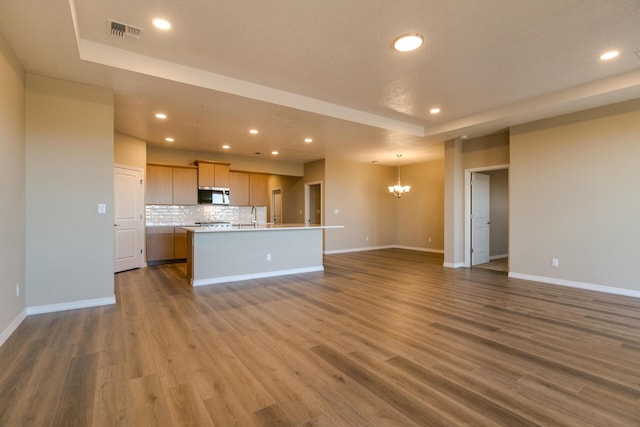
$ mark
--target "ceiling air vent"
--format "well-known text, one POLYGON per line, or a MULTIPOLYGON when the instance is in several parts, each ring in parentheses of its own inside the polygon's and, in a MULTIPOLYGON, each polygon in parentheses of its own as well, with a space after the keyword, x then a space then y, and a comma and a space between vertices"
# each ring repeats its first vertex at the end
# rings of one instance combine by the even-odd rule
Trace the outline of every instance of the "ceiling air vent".
POLYGON ((107 30, 110 36, 122 39, 128 40, 134 42, 139 43, 142 31, 142 29, 134 26, 108 19, 107 26, 107 30))

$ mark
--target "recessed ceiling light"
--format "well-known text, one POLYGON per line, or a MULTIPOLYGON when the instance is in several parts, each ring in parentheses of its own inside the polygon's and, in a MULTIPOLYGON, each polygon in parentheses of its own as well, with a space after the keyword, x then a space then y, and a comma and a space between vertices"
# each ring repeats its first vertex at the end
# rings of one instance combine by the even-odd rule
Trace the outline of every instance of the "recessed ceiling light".
POLYGON ((159 119, 166 119, 167 117, 167 115, 163 113, 159 113, 155 114, 155 117, 159 119))
POLYGON ((277 155, 280 153, 277 151, 272 151, 271 154, 273 155, 277 155))
POLYGON ((606 60, 610 60, 615 58, 619 55, 619 51, 615 50, 611 51, 610 51, 603 53, 600 57, 600 59, 606 61, 606 60))
POLYGON ((304 142, 309 143, 310 143, 314 140, 311 138, 306 138, 305 137, 304 142))
POLYGON ((249 133, 254 134, 254 135, 259 133, 257 129, 251 129, 249 132, 249 133))
POLYGON ((171 29, 171 23, 168 21, 164 19, 160 18, 156 18, 154 19, 153 20, 153 25, 157 28, 163 30, 167 30, 171 29))
POLYGON ((394 49, 400 52, 409 52, 417 49, 423 45, 424 41, 424 36, 420 34, 416 33, 410 33, 399 36, 393 41, 393 45, 394 49))
POLYGON ((433 107, 435 108, 430 109, 430 114, 436 114, 440 113, 441 109, 437 107, 433 107))
POLYGON ((225 149, 230 149, 230 146, 228 145, 223 145, 222 148, 225 149))
POLYGON ((174 138, 172 137, 167 137, 166 136, 165 141, 170 142, 174 142, 174 138))

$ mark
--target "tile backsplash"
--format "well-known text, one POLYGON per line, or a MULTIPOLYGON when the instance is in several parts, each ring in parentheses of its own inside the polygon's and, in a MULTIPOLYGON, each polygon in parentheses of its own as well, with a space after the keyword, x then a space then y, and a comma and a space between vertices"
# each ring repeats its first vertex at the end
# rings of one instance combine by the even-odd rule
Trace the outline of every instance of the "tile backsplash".
MULTIPOLYGON (((146 226, 172 226, 193 225, 197 222, 208 221, 226 221, 236 224, 250 224, 254 217, 254 213, 251 206, 204 205, 146 205, 146 226)), ((266 206, 258 206, 255 213, 258 224, 262 224, 266 223, 266 206)))

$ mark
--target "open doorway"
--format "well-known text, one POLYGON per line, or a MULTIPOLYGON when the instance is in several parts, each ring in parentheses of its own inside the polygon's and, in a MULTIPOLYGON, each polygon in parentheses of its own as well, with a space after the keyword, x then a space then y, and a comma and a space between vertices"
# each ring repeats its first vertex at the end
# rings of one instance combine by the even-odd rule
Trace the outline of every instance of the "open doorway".
POLYGON ((508 199, 508 164, 490 167, 470 169, 465 171, 465 267, 475 266, 500 271, 508 272, 508 234, 509 222, 508 199))
POLYGON ((323 218, 322 213, 323 209, 322 204, 322 182, 317 182, 305 183, 305 224, 322 225, 323 223, 323 218))
POLYGON ((282 189, 278 188, 279 189, 272 189, 271 192, 270 206, 271 220, 272 224, 282 225, 282 189))

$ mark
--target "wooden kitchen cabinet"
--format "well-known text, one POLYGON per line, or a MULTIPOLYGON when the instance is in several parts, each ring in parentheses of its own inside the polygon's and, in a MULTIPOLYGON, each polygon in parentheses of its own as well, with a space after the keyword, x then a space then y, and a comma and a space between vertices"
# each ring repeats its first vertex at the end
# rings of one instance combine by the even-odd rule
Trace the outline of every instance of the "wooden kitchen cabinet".
POLYGON ((244 172, 230 171, 230 186, 229 184, 230 192, 230 204, 232 205, 245 206, 249 205, 249 172, 244 172))
POLYGON ((255 206, 268 206, 268 182, 269 174, 257 173, 249 173, 249 204, 255 206))
POLYGON ((187 231, 179 227, 174 227, 174 248, 175 252, 174 255, 174 259, 178 260, 182 260, 187 258, 187 231))
POLYGON ((175 259, 175 247, 174 226, 155 226, 153 227, 147 227, 146 232, 147 236, 146 253, 147 262, 162 261, 171 260, 175 259))
POLYGON ((197 185, 197 171, 195 168, 185 167, 173 167, 173 182, 172 203, 176 205, 196 205, 198 201, 197 185))
POLYGON ((148 164, 147 169, 146 196, 146 204, 159 204, 192 205, 197 204, 197 170, 193 167, 185 167, 148 164))
POLYGON ((196 165, 198 166, 198 187, 207 187, 230 188, 230 177, 229 164, 209 162, 207 161, 196 161, 196 165))
POLYGON ((147 177, 146 188, 146 204, 173 204, 173 168, 169 166, 155 165, 148 164, 146 172, 147 177))

